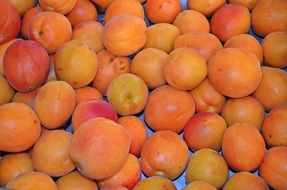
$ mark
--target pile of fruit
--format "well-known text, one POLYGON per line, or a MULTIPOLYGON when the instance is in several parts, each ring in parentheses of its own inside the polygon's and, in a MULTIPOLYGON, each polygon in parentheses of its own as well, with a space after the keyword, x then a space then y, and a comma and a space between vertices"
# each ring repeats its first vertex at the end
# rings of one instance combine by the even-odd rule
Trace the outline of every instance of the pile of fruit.
POLYGON ((0 0, 0 186, 13 190, 178 190, 270 190, 287 190, 287 72, 287 0, 97 0, 0 0))

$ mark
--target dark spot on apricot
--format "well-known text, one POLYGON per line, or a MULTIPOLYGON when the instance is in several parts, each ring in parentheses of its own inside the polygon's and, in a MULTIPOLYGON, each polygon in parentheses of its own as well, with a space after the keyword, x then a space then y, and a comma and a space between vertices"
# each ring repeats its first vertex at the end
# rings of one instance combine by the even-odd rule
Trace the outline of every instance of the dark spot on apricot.
POLYGON ((269 138, 272 138, 272 134, 269 134, 269 138))

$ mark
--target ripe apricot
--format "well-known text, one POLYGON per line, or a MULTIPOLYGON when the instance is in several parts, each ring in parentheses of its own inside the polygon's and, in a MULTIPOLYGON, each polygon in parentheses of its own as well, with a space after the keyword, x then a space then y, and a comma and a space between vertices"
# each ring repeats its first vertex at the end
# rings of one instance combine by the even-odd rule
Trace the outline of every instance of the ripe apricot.
POLYGON ((149 190, 153 189, 162 190, 175 190, 177 189, 175 185, 174 185, 172 181, 164 177, 160 176, 151 176, 153 177, 149 177, 145 179, 144 179, 138 183, 136 185, 133 190, 149 190))
POLYGON ((34 108, 34 101, 37 94, 40 88, 40 87, 36 89, 29 92, 16 92, 16 93, 13 98, 12 102, 15 102, 24 103, 31 107, 32 108, 34 108))
POLYGON ((189 119, 195 112, 195 106, 193 98, 191 94, 185 91, 179 90, 171 87, 167 85, 163 85, 155 89, 150 93, 148 101, 144 111, 145 120, 150 128, 155 131, 162 130, 162 129, 171 130, 177 133, 179 133, 183 130, 184 126, 189 119))
POLYGON ((28 27, 31 20, 33 16, 34 16, 39 13, 45 11, 39 6, 35 6, 27 10, 22 18, 21 23, 21 29, 20 33, 22 38, 27 39, 28 39, 28 27))
POLYGON ((223 156, 227 163, 230 167, 237 171, 252 171, 258 168, 262 160, 265 153, 265 143, 263 138, 257 128, 251 124, 247 123, 237 123, 228 127, 225 131, 222 142, 222 152, 223 156))
POLYGON ((1 106, 0 107, 0 150, 7 152, 19 152, 27 150, 29 148, 36 142, 40 135, 41 128, 39 119, 34 111, 28 105, 21 103, 17 103, 7 103, 1 106))
POLYGON ((188 9, 195 10, 200 12, 206 16, 206 17, 210 17, 214 12, 225 4, 225 0, 187 0, 187 3, 188 9))
POLYGON ((246 7, 246 9, 247 7, 249 11, 252 11, 258 1, 259 0, 227 0, 228 3, 234 4, 238 4, 246 7))
POLYGON ((207 73, 207 67, 206 62, 203 56, 197 51, 191 48, 187 47, 181 47, 183 48, 178 48, 174 50, 168 55, 167 60, 164 66, 164 76, 168 84, 173 87, 177 89, 184 90, 190 90, 194 88, 200 84, 206 77, 207 73))
POLYGON ((31 8, 36 6, 37 2, 37 0, 24 0, 26 1, 18 0, 8 0, 14 7, 15 5, 15 7, 19 13, 21 17, 25 14, 25 12, 31 8))
POLYGON ((8 82, 5 77, 0 74, 0 92, 1 90, 0 99, 0 106, 11 101, 13 99, 15 92, 15 91, 8 82))
POLYGON ((141 166, 144 173, 148 176, 152 176, 159 175, 167 178, 172 180, 180 176, 185 169, 187 165, 188 161, 188 147, 184 140, 176 133, 169 130, 162 130, 155 132, 152 136, 147 139, 143 146, 141 154, 141 166))
POLYGON ((194 181, 186 185, 183 189, 184 190, 216 190, 216 188, 212 185, 204 181, 198 180, 199 181, 194 181))
POLYGON ((76 104, 81 103, 79 102, 86 101, 92 99, 101 100, 103 99, 103 95, 95 88, 88 86, 86 86, 81 88, 75 89, 76 97, 76 104))
POLYGON ((133 15, 125 14, 121 14, 114 17, 108 22, 104 26, 102 37, 102 41, 106 49, 113 54, 120 56, 126 56, 134 54, 142 48, 146 42, 147 38, 146 29, 147 29, 146 25, 144 21, 141 17, 133 15))
POLYGON ((226 96, 234 98, 238 98, 243 97, 249 95, 255 91, 259 85, 261 81, 262 77, 262 72, 259 59, 252 53, 246 50, 235 48, 227 48, 220 51, 211 58, 208 63, 208 78, 213 87, 219 92, 226 96))
POLYGON ((52 11, 57 12, 64 15, 70 12, 76 4, 77 0, 64 0, 60 1, 54 0, 39 0, 39 3, 42 9, 48 11, 52 11))

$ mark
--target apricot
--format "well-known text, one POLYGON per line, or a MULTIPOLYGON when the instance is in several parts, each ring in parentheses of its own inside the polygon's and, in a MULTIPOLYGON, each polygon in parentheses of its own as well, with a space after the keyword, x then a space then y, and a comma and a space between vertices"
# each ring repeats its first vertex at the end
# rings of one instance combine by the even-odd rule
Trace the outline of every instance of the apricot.
POLYGON ((101 190, 128 190, 128 189, 122 186, 109 186, 101 188, 101 190))
POLYGON ((132 190, 135 185, 141 180, 141 167, 139 161, 134 155, 130 154, 129 154, 128 158, 124 165, 122 167, 117 173, 110 177, 103 180, 101 180, 97 182, 98 186, 102 189, 106 187, 113 186, 121 186, 127 188, 128 190, 132 190))
POLYGON ((282 69, 265 66, 263 66, 262 69, 262 79, 259 85, 256 89, 252 95, 254 97, 260 102, 267 111, 277 106, 287 103, 287 72, 282 69))
POLYGON ((146 15, 149 20, 153 23, 173 23, 173 22, 176 17, 182 10, 181 4, 180 1, 176 0, 147 0, 146 7, 146 15))
POLYGON ((34 7, 33 7, 27 10, 22 18, 21 23, 21 28, 20 33, 22 38, 24 39, 28 39, 28 27, 30 22, 33 17, 34 16, 39 13, 44 11, 40 6, 36 6, 34 7))
POLYGON ((46 48, 49 53, 53 53, 63 44, 67 42, 71 39, 72 33, 72 27, 68 19, 63 15, 59 13, 52 11, 44 11, 39 13, 32 17, 28 26, 28 31, 27 33, 28 39, 37 41, 38 42, 44 47, 46 48))
POLYGON ((206 112, 202 112, 196 114, 192 116, 186 124, 183 131, 183 137, 186 142, 188 146, 192 151, 196 151, 202 148, 210 148, 219 151, 221 147, 222 140, 224 132, 227 127, 225 120, 219 115, 215 113, 206 112))
POLYGON ((282 190, 286 189, 287 185, 287 172, 286 168, 287 162, 287 147, 283 146, 278 146, 276 147, 270 148, 265 154, 262 162, 259 168, 259 174, 268 184, 270 186, 274 189, 282 190))
POLYGON ((223 156, 227 163, 230 167, 237 171, 251 171, 256 170, 259 166, 262 160, 265 153, 265 143, 263 138, 257 128, 251 124, 247 123, 237 123, 228 127, 225 131, 222 142, 222 152, 223 156))
POLYGON ((92 99, 101 100, 103 99, 103 95, 95 88, 88 86, 86 86, 81 88, 75 89, 76 97, 76 105, 81 102, 84 101, 86 101, 92 99))
POLYGON ((235 190, 233 189, 240 190, 269 190, 269 188, 266 182, 260 177, 248 172, 239 172, 234 174, 226 183, 223 188, 223 190, 235 190))
POLYGON ((262 47, 264 55, 264 64, 271 67, 282 68, 286 67, 287 65, 287 31, 279 31, 277 32, 272 32, 267 35, 263 40, 262 43, 262 47))
POLYGON ((5 77, 3 77, 0 73, 0 92, 1 90, 0 99, 0 106, 6 103, 8 103, 13 99, 15 92, 15 91, 8 82, 5 77))
POLYGON ((187 33, 192 31, 209 32, 210 30, 209 22, 205 16, 201 13, 197 11, 193 10, 185 10, 180 13, 177 16, 173 23, 179 29, 181 34, 187 33))
POLYGON ((171 24, 167 23, 158 23, 153 25, 152 25, 147 28, 147 40, 145 44, 144 48, 154 48, 159 49, 166 52, 166 53, 170 53, 173 49, 173 46, 174 42, 179 35, 180 35, 180 33, 179 29, 175 26, 171 24))
POLYGON ((200 12, 206 16, 206 17, 210 17, 214 12, 225 4, 225 0, 187 0, 187 3, 188 9, 193 10, 199 11, 200 12))
POLYGON ((38 116, 43 126, 49 129, 54 129, 58 128, 63 127, 70 117, 75 107, 75 92, 71 86, 67 82, 63 81, 51 81, 46 83, 40 88, 35 98, 34 103, 34 109, 38 116))
POLYGON ((168 54, 165 52, 161 50, 153 48, 146 48, 137 53, 133 59, 131 63, 131 73, 132 73, 138 76, 145 81, 149 89, 153 89, 159 86, 166 84, 166 81, 164 75, 164 67, 168 54))
POLYGON ((234 98, 239 98, 244 97, 251 94, 256 90, 260 83, 262 78, 262 72, 259 59, 252 53, 246 50, 235 48, 227 48, 220 51, 211 58, 208 63, 208 73, 207 75, 210 82, 215 89, 222 94, 234 98))
POLYGON ((130 145, 130 138, 127 132, 122 126, 111 120, 103 118, 94 118, 84 123, 75 131, 70 148, 70 157, 75 164, 80 173, 89 178, 98 180, 107 178, 112 176, 120 170, 123 166, 128 158, 130 145))
POLYGON ((227 4, 217 10, 213 15, 210 21, 210 27, 211 33, 212 33, 218 37, 222 42, 226 42, 229 38, 235 35, 240 34, 248 33, 251 23, 251 17, 249 12, 247 8, 241 5, 233 4, 227 4))
POLYGON ((24 0, 26 1, 18 0, 8 0, 14 7, 15 5, 15 7, 19 13, 21 17, 25 14, 25 12, 31 8, 36 6, 37 2, 37 0, 24 0))
POLYGON ((246 9, 247 7, 249 11, 252 11, 258 1, 259 0, 227 0, 228 3, 234 4, 238 4, 246 7, 246 9))
POLYGON ((36 89, 29 92, 16 92, 13 98, 12 102, 15 102, 24 103, 31 107, 32 108, 34 108, 34 101, 37 94, 40 88, 40 87, 36 89))
POLYGON ((39 3, 42 9, 48 11, 54 11, 64 15, 68 13, 73 9, 76 4, 77 0, 64 0, 60 1, 54 0, 39 0, 39 3))
POLYGON ((2 157, 0 167, 0 185, 5 186, 6 186, 9 181, 21 174, 27 172, 33 171, 34 169, 32 163, 31 155, 28 153, 25 152, 21 153, 14 153, 6 154, 2 157))
POLYGON ((168 55, 167 60, 164 66, 164 76, 168 84, 173 87, 177 89, 184 90, 190 90, 194 88, 200 84, 206 77, 207 73, 207 67, 206 62, 203 56, 197 51, 191 48, 187 47, 181 47, 183 48, 178 48, 174 50, 168 55))
POLYGON ((187 184, 196 181, 201 180, 206 182, 212 185, 218 189, 219 189, 224 185, 227 180, 229 175, 228 171, 228 167, 224 159, 219 153, 212 149, 206 148, 204 148, 197 151, 190 157, 186 171, 186 176, 185 174, 186 182, 187 184))
POLYGON ((287 111, 287 107, 284 103, 284 105, 277 106, 270 110, 270 111, 267 115, 264 121, 262 129, 262 134, 266 143, 268 147, 281 146, 287 146, 287 137, 286 139, 287 132, 286 134, 287 129, 286 124, 287 126, 287 120, 286 115, 287 111))
POLYGON ((204 181, 198 180, 199 181, 194 181, 190 183, 183 188, 183 190, 204 190, 202 189, 207 190, 216 190, 216 188, 212 185, 204 181))
POLYGON ((193 98, 191 94, 186 91, 176 89, 168 85, 164 85, 155 89, 150 93, 148 101, 144 111, 145 120, 148 125, 152 130, 156 131, 165 129, 175 131, 173 132, 179 133, 183 130, 184 126, 192 115, 194 114, 195 110, 195 106, 193 98))
POLYGON ((62 45, 56 52, 55 57, 55 69, 56 75, 58 80, 62 80, 67 82, 74 88, 80 88, 85 86, 92 82, 96 74, 98 66, 98 62, 96 53, 92 50, 90 48, 86 43, 80 40, 72 40, 62 45))
POLYGON ((185 169, 187 165, 188 161, 188 147, 184 140, 176 133, 169 130, 162 130, 155 132, 152 136, 147 139, 143 146, 141 154, 141 167, 144 173, 148 176, 153 176, 157 175, 165 177, 172 180, 180 176, 185 169))
POLYGON ((286 30, 287 26, 287 2, 284 0, 258 0, 255 6, 252 11, 251 15, 252 23, 251 27, 256 34, 261 36, 263 37, 267 35, 272 32, 283 30, 286 30))
POLYGON ((39 172, 26 172, 22 174, 11 180, 6 186, 6 188, 16 190, 39 190, 37 189, 46 190, 57 190, 57 186, 51 177, 43 173, 39 172))
POLYGON ((138 183, 136 185, 133 190, 149 190, 153 189, 162 190, 175 190, 177 189, 175 185, 174 185, 172 181, 164 177, 160 176, 151 176, 153 177, 149 177, 145 179, 144 179, 138 183))
POLYGON ((113 0, 90 0, 93 2, 101 8, 104 9, 106 9, 113 0))
POLYGON ((34 111, 28 105, 21 103, 6 103, 0 107, 0 150, 7 152, 19 152, 24 151, 31 147, 37 140, 40 136, 41 128, 39 119, 34 111))
POLYGON ((76 25, 86 21, 96 21, 98 15, 97 10, 95 6, 91 1, 87 0, 77 0, 75 5, 73 8, 66 16, 70 22, 73 27, 76 26, 76 25))
POLYGON ((195 112, 213 112, 218 114, 221 113, 222 108, 226 100, 225 96, 218 92, 210 83, 208 79, 209 78, 205 78, 203 82, 200 83, 197 87, 193 88, 190 92, 193 97, 195 104, 195 112))
POLYGON ((99 90, 103 95, 106 95, 107 89, 109 84, 112 80, 112 79, 121 74, 130 72, 130 67, 131 63, 129 58, 124 56, 117 56, 113 54, 112 54, 106 50, 102 50, 97 54, 98 62, 98 67, 96 75, 92 82, 92 86, 99 90))
POLYGON ((179 36, 174 42, 174 49, 176 49, 182 47, 189 47, 197 50, 203 55, 207 62, 214 55, 219 51, 223 49, 222 45, 219 39, 214 35, 210 33, 204 32, 194 31, 192 32, 186 33, 179 36))
POLYGON ((227 100, 223 106, 221 114, 222 116, 225 120, 228 126, 232 125, 236 123, 249 123, 256 127, 259 131, 261 130, 264 118, 265 118, 265 113, 264 109, 262 105, 258 100, 251 96, 245 96, 247 97, 239 98, 231 98, 227 100))
POLYGON ((3 64, 4 73, 8 81, 13 88, 17 90, 22 92, 26 92, 31 91, 39 87, 45 83, 47 79, 49 71, 50 66, 49 61, 49 57, 46 50, 44 49, 42 45, 37 42, 30 40, 18 40, 11 45, 10 45, 6 52, 4 57, 3 64))
POLYGON ((115 0, 111 2, 111 3, 107 8, 105 12, 104 19, 105 23, 106 23, 112 18, 118 15, 123 14, 129 14, 141 17, 143 20, 144 18, 144 11, 143 7, 139 1, 137 0, 115 0))
POLYGON ((126 56, 134 54, 142 48, 146 42, 147 38, 146 29, 147 29, 146 25, 144 21, 141 17, 127 14, 121 14, 114 17, 108 22, 104 26, 102 37, 102 41, 106 49, 113 54, 120 56, 126 56))

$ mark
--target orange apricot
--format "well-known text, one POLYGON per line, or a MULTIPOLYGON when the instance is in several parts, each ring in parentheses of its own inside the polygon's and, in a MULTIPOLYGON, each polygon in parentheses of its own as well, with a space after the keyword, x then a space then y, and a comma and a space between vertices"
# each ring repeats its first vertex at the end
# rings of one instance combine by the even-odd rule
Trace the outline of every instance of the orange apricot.
POLYGON ((64 15, 70 12, 76 4, 77 0, 64 0, 60 1, 54 0, 39 0, 39 3, 42 9, 48 11, 52 11, 57 12, 64 15))
POLYGON ((81 103, 79 102, 86 101, 92 99, 101 100, 103 99, 103 95, 95 88, 88 86, 86 86, 81 88, 75 89, 76 97, 76 104, 81 103))
POLYGON ((39 13, 45 11, 39 6, 35 6, 27 10, 22 18, 21 23, 21 29, 20 33, 22 38, 27 39, 28 39, 28 27, 31 20, 33 16, 34 16, 39 13))
POLYGON ((206 17, 210 17, 214 12, 225 4, 225 0, 187 0, 187 3, 188 9, 193 10, 199 11, 200 12, 206 16, 206 17))
POLYGON ((174 183, 170 180, 164 177, 160 176, 153 176, 144 179, 138 183, 136 185, 133 190, 149 190, 153 189, 162 190, 175 190, 177 189, 174 183))

